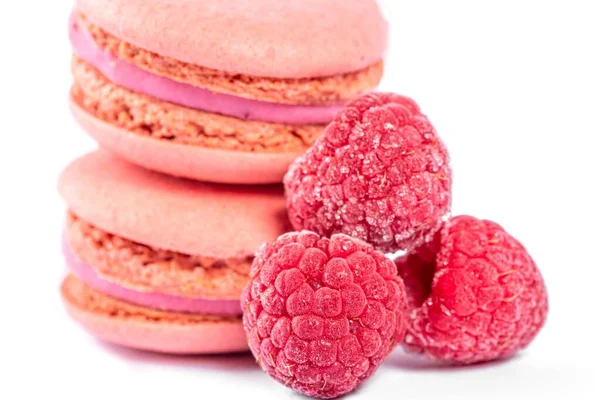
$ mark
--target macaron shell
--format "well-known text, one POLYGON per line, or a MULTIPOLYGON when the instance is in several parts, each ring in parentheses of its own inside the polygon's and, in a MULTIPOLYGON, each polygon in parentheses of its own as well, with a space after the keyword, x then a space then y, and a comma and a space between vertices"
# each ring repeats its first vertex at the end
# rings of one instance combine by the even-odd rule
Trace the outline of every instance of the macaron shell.
POLYGON ((273 240, 289 229, 282 186, 239 186, 211 184, 176 178, 150 171, 128 163, 104 151, 96 151, 77 159, 64 170, 59 180, 59 191, 72 212, 77 216, 103 230, 148 246, 194 255, 223 258, 252 256, 258 246, 265 242, 273 240))
POLYGON ((73 116, 86 132, 104 148, 135 164, 160 172, 175 176, 209 182, 215 182, 233 184, 261 184, 280 183, 289 166, 300 154, 296 153, 256 153, 240 151, 231 151, 179 144, 142 136, 114 126, 98 119, 88 113, 71 100, 70 107, 73 116))
MULTIPOLYGON (((72 277, 67 277, 61 287, 61 295, 68 314, 94 336, 104 341, 136 349, 173 354, 217 354, 248 351, 246 335, 243 329, 241 319, 193 323, 162 321, 154 315, 152 319, 144 320, 137 318, 129 318, 125 315, 118 313, 111 315, 96 312, 84 308, 72 295, 78 295, 77 291, 93 290, 81 286, 82 284, 72 277)), ((102 300, 124 305, 128 309, 134 308, 140 313, 145 312, 144 308, 132 306, 106 297, 102 300)))
POLYGON ((164 56, 223 71, 276 78, 298 78, 324 76, 359 70, 375 63, 383 56, 387 42, 387 25, 375 0, 263 0, 243 1, 217 0, 172 1, 167 0, 76 0, 76 10, 83 13, 88 19, 119 38, 164 56))

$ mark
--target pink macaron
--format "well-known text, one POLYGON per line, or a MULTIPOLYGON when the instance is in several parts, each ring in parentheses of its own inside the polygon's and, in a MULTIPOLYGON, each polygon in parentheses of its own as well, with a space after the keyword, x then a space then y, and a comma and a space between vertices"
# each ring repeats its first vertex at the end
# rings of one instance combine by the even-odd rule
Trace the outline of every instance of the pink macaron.
POLYGON ((242 351, 248 349, 241 323, 240 293, 247 281, 254 253, 261 243, 272 240, 288 229, 281 186, 230 186, 197 182, 160 174, 128 163, 104 151, 96 151, 75 161, 61 174, 58 188, 69 208, 63 239, 63 250, 69 273, 61 288, 63 300, 70 315, 94 335, 105 341, 140 349, 171 353, 202 354, 242 351))
POLYGON ((381 79, 388 29, 375 0, 260 0, 241 2, 222 0, 113 0, 108 2, 77 0, 69 25, 69 34, 74 53, 72 65, 74 80, 70 98, 71 110, 76 119, 101 146, 129 161, 147 168, 176 176, 221 183, 255 184, 280 182, 289 164, 312 144, 348 99, 374 88, 381 79))

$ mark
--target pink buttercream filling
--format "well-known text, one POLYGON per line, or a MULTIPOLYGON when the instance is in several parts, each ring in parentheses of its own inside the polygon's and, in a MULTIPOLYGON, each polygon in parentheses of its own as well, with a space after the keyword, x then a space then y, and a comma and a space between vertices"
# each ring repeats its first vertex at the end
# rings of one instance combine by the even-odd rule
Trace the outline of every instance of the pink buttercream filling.
POLYGON ((92 267, 78 258, 72 250, 65 237, 63 235, 62 248, 67 266, 72 273, 89 286, 98 291, 114 298, 134 304, 155 309, 169 311, 189 313, 206 314, 228 316, 234 316, 241 315, 242 312, 239 300, 218 300, 186 297, 153 292, 142 292, 128 288, 101 278, 92 267))
POLYGON ((328 124, 343 107, 342 105, 316 106, 289 105, 253 100, 226 94, 214 92, 156 75, 119 59, 106 50, 100 48, 86 31, 78 26, 76 19, 72 15, 69 26, 69 36, 73 49, 77 55, 100 71, 106 77, 113 82, 130 90, 141 93, 163 100, 190 108, 244 119, 295 125, 328 124))

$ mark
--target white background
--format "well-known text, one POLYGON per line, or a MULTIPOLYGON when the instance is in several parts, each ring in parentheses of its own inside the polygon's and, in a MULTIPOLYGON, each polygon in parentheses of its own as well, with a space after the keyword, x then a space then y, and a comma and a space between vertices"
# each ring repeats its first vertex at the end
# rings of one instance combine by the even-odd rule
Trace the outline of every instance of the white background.
MULTIPOLYGON (((412 399, 462 398, 600 399, 598 318, 600 314, 599 208, 600 62, 600 27, 598 1, 381 1, 392 27, 386 74, 381 88, 415 97, 450 148, 454 172, 454 214, 468 213, 498 221, 527 246, 545 276, 550 296, 550 313, 547 325, 531 347, 510 361, 464 368, 440 368, 405 355, 397 349, 378 372, 353 398, 412 399)), ((67 318, 59 301, 58 286, 64 273, 59 246, 64 207, 55 190, 57 174, 70 160, 95 146, 68 116, 66 100, 70 82, 69 63, 70 51, 66 35, 70 1, 2 1, 0 7, 0 188, 0 246, 2 257, 0 285, 0 399, 45 397, 118 399, 122 398, 165 399, 232 398, 236 395, 263 399, 300 398, 259 371, 249 355, 225 357, 171 357, 130 351, 98 343, 67 318)))

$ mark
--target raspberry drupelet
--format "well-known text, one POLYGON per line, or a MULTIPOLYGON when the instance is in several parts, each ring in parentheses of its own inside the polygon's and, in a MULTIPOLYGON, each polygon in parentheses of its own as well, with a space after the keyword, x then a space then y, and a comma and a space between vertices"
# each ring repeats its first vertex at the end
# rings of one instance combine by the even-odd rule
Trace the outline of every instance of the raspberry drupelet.
POLYGON ((285 233, 275 241, 260 248, 252 265, 251 278, 242 295, 243 321, 251 350, 262 369, 279 382, 305 395, 320 398, 334 398, 352 391, 372 374, 405 333, 406 298, 403 284, 392 261, 366 243, 342 234, 337 234, 328 239, 308 231, 285 233))
POLYGON ((450 219, 441 230, 433 242, 396 261, 399 273, 404 280, 409 304, 408 329, 404 342, 407 349, 423 352, 433 359, 463 364, 474 363, 509 357, 529 344, 544 325, 548 309, 547 294, 543 279, 536 265, 523 246, 496 223, 467 216, 458 216, 450 219))
POLYGON ((313 146, 291 166, 284 180, 290 221, 296 230, 308 229, 326 236, 340 232, 366 241, 383 251, 411 250, 428 241, 439 228, 450 208, 451 173, 447 149, 429 121, 411 99, 395 94, 371 93, 350 102, 344 111, 340 112, 313 146))

